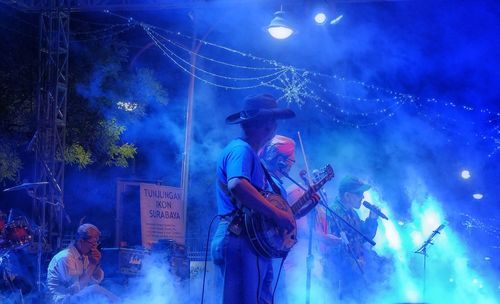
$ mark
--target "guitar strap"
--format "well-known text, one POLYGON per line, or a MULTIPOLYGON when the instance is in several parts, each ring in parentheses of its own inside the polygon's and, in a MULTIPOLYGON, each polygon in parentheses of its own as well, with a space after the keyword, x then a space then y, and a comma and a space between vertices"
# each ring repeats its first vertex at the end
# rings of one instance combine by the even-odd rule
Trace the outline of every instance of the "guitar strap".
POLYGON ((271 189, 272 187, 274 193, 279 195, 282 196, 281 190, 280 190, 279 186, 275 183, 273 179, 270 175, 268 171, 262 162, 261 161, 261 165, 264 171, 266 178, 271 186, 271 189))

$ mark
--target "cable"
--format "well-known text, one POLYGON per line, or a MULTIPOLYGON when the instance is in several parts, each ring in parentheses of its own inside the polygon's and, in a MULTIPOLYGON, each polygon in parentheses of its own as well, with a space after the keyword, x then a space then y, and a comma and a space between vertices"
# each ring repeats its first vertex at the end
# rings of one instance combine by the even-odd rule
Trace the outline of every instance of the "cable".
POLYGON ((260 255, 256 255, 257 267, 258 281, 256 293, 256 303, 259 303, 260 291, 261 280, 260 273, 259 256, 260 255))
POLYGON ((276 290, 279 280, 282 269, 283 266, 286 258, 286 255, 282 260, 280 266, 276 280, 275 286, 273 290, 272 297, 272 302, 270 302, 274 304, 274 298, 276 290))
POLYGON ((218 217, 222 218, 228 215, 215 215, 212 219, 209 225, 207 236, 206 248, 204 264, 204 270, 202 284, 201 304, 205 303, 204 302, 204 293, 205 289, 206 273, 208 257, 208 250, 210 238, 210 234, 213 223, 218 217))

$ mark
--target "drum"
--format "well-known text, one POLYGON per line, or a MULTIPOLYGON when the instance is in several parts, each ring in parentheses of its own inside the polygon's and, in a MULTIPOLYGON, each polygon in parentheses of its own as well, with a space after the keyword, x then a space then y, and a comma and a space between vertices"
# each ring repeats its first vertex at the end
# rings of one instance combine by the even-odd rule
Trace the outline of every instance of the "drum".
POLYGON ((11 250, 12 249, 18 249, 22 248, 31 244, 33 238, 31 233, 27 219, 24 217, 18 217, 20 218, 15 218, 6 224, 4 234, 4 238, 11 250))

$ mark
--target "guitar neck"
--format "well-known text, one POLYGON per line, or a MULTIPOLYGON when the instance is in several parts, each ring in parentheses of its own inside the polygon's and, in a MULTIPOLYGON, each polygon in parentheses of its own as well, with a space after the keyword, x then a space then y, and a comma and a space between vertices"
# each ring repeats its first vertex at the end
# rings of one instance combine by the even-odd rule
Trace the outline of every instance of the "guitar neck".
POLYGON ((295 216, 299 210, 311 199, 312 195, 324 185, 329 179, 325 178, 322 179, 322 180, 317 183, 312 185, 295 203, 291 206, 291 210, 295 216))

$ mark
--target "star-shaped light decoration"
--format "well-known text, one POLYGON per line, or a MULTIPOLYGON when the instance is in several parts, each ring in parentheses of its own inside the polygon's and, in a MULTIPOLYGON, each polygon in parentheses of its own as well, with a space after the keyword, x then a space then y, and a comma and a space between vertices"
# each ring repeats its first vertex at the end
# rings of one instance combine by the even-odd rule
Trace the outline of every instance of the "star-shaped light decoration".
POLYGON ((311 95, 312 93, 308 87, 308 85, 310 82, 309 76, 307 71, 300 72, 293 68, 290 68, 287 72, 282 74, 278 79, 280 83, 274 87, 284 93, 279 99, 284 99, 288 105, 294 103, 301 107, 306 103, 305 99, 311 95))

